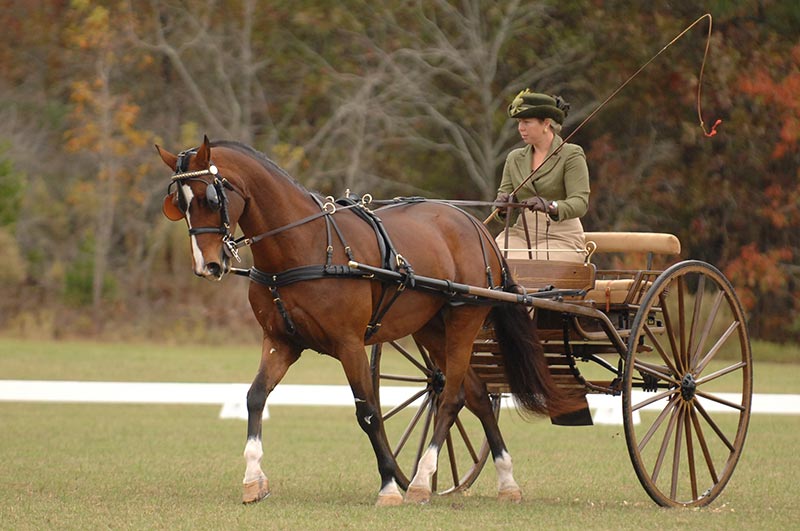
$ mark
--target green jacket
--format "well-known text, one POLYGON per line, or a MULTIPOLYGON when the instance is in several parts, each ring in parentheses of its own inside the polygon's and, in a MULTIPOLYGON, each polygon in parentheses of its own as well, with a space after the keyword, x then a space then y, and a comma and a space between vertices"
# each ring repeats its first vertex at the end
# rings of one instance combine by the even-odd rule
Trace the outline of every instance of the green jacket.
MULTIPOLYGON (((588 168, 583 150, 579 145, 566 143, 539 168, 534 175, 517 193, 517 200, 522 200, 539 195, 545 200, 558 202, 558 221, 581 217, 587 212, 590 189, 588 168)), ((532 146, 527 146, 513 150, 508 154, 498 192, 510 193, 530 174, 532 159, 532 146)), ((564 141, 556 134, 548 156, 564 141)))

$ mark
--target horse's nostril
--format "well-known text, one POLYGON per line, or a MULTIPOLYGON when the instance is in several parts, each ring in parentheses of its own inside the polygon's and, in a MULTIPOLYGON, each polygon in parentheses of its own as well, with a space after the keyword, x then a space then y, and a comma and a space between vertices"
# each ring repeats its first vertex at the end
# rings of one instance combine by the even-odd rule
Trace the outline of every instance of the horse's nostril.
POLYGON ((221 273, 221 265, 215 262, 211 263, 207 264, 207 268, 210 274, 216 277, 219 277, 221 273))

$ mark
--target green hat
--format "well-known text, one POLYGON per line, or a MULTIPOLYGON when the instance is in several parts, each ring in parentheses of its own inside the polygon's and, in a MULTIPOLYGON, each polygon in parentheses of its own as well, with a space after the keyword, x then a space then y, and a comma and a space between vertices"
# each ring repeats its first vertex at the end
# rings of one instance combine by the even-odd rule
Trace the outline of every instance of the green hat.
POLYGON ((535 118, 542 119, 549 118, 562 125, 569 109, 569 104, 559 97, 538 93, 533 93, 529 89, 525 89, 517 94, 508 107, 508 113, 511 118, 519 119, 524 118, 535 118))

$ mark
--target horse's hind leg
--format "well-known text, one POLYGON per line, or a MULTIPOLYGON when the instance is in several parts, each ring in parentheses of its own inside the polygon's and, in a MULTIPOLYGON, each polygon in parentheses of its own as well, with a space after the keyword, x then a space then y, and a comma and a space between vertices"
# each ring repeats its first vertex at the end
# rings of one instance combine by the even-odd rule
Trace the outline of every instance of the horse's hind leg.
POLYGON ((502 501, 509 501, 517 503, 521 501, 521 490, 514 479, 511 457, 507 450, 498 425, 497 420, 493 412, 485 384, 480 379, 471 368, 464 382, 467 408, 477 416, 481 423, 487 438, 495 465, 497 473, 498 499, 502 501))
POLYGON ((267 397, 272 390, 284 376, 289 366, 297 360, 300 352, 297 348, 281 343, 274 342, 265 337, 263 341, 261 361, 258 372, 247 394, 248 422, 247 440, 244 452, 246 467, 243 483, 243 503, 251 503, 260 501, 270 494, 268 480, 260 465, 263 456, 262 437, 262 417, 267 397))
POLYGON ((364 347, 361 343, 345 350, 339 350, 336 354, 343 366, 354 397, 358 424, 368 436, 377 460, 378 470, 381 477, 381 488, 376 502, 376 506, 392 506, 402 504, 403 498, 395 478, 396 472, 396 462, 383 434, 382 423, 382 417, 373 389, 369 365, 364 354, 364 347))
MULTIPOLYGON (((467 407, 480 421, 487 439, 497 471, 498 493, 498 500, 517 502, 521 501, 521 490, 514 479, 510 455, 507 450, 498 425, 485 384, 472 369, 468 367, 463 386, 464 394, 459 394, 459 399, 456 404, 459 409, 462 403, 460 399, 463 395, 467 407)), ((447 372, 447 359, 445 355, 445 329, 443 323, 434 321, 414 336, 425 345, 439 367, 447 372)), ((413 499, 418 493, 419 498, 410 501, 426 501, 429 496, 424 486, 411 495, 413 499)))
MULTIPOLYGON (((432 477, 438 466, 438 454, 455 419, 464 404, 465 398, 463 385, 468 372, 473 341, 486 315, 486 310, 479 307, 448 308, 443 315, 444 320, 416 334, 420 337, 428 337, 428 345, 439 345, 437 350, 441 350, 441 339, 430 338, 430 332, 441 330, 441 324, 444 323, 444 357, 445 383, 443 391, 439 396, 439 406, 431 442, 417 464, 417 470, 407 489, 405 501, 411 503, 425 503, 429 501, 432 493, 432 477)), ((488 405, 488 395, 486 399, 488 405)))

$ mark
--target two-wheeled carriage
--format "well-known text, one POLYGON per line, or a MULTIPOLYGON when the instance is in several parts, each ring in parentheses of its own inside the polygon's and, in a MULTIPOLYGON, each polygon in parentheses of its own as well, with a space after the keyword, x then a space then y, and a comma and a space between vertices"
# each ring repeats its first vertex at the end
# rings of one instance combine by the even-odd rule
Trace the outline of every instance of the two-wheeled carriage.
MULTIPOLYGON (((653 269, 653 256, 680 254, 680 243, 674 235, 654 233, 587 233, 586 263, 520 259, 508 260, 514 279, 537 297, 527 298, 554 380, 585 398, 588 393, 621 396, 621 415, 631 461, 642 486, 656 503, 663 506, 702 506, 711 503, 725 487, 742 452, 750 416, 752 388, 752 360, 745 316, 730 282, 714 267, 698 260, 679 261, 666 268, 653 269), (647 261, 644 269, 597 269, 591 259, 601 253, 616 253, 647 261)), ((411 341, 399 341, 372 347, 372 369, 376 387, 412 381, 423 385, 413 396, 417 401, 382 409, 397 461, 411 477, 435 411, 443 374, 422 346, 411 341), (382 369, 384 354, 391 346, 407 360, 407 370, 390 373, 382 369)), ((459 417, 447 438, 445 465, 434 479, 439 493, 463 491, 476 480, 490 452, 482 433, 469 431, 459 417)), ((500 412, 501 397, 509 392, 506 375, 491 324, 487 324, 474 342, 471 369, 486 383, 496 415, 500 412)), ((568 417, 552 419, 555 424, 582 425, 593 423, 587 402, 586 409, 568 417)))
MULTIPOLYGON (((175 155, 159 148, 162 160, 174 171, 162 208, 169 220, 184 220, 188 228, 194 274, 215 281, 232 271, 250 277, 249 301, 263 332, 260 366, 247 395, 248 419, 242 501, 259 502, 271 493, 263 468, 262 415, 268 396, 305 349, 326 354, 340 361, 353 393, 357 420, 373 446, 382 483, 376 504, 427 503, 433 493, 464 489, 473 482, 490 453, 498 473, 498 500, 520 501, 523 495, 513 476, 512 460, 497 424, 500 396, 510 391, 526 411, 550 414, 559 423, 588 423, 586 394, 620 395, 627 442, 636 473, 650 496, 663 505, 707 505, 725 486, 742 451, 750 413, 752 362, 744 314, 729 281, 714 267, 699 261, 681 261, 663 270, 598 270, 589 259, 581 264, 504 259, 486 227, 469 214, 445 202, 410 198, 373 211, 365 199, 335 202, 305 189, 264 155, 241 143, 205 139, 200 146, 175 155), (381 407, 382 384, 399 380, 423 384, 416 396, 389 410, 381 407), (386 344, 393 344, 417 372, 407 376, 385 372, 386 344), (459 414, 464 406, 479 418, 485 441, 469 439, 459 414), (253 265, 248 270, 231 267, 243 246, 251 246, 253 265), (603 379, 578 369, 584 361, 608 373, 603 379), (411 416, 395 441, 386 427, 411 416), (454 449, 461 439, 468 447, 463 463, 454 449), (400 339, 410 336, 419 348, 415 354, 400 339), (371 365, 363 354, 373 344, 371 365)), ((668 236, 590 235, 598 251, 678 252, 677 240, 668 236)))

